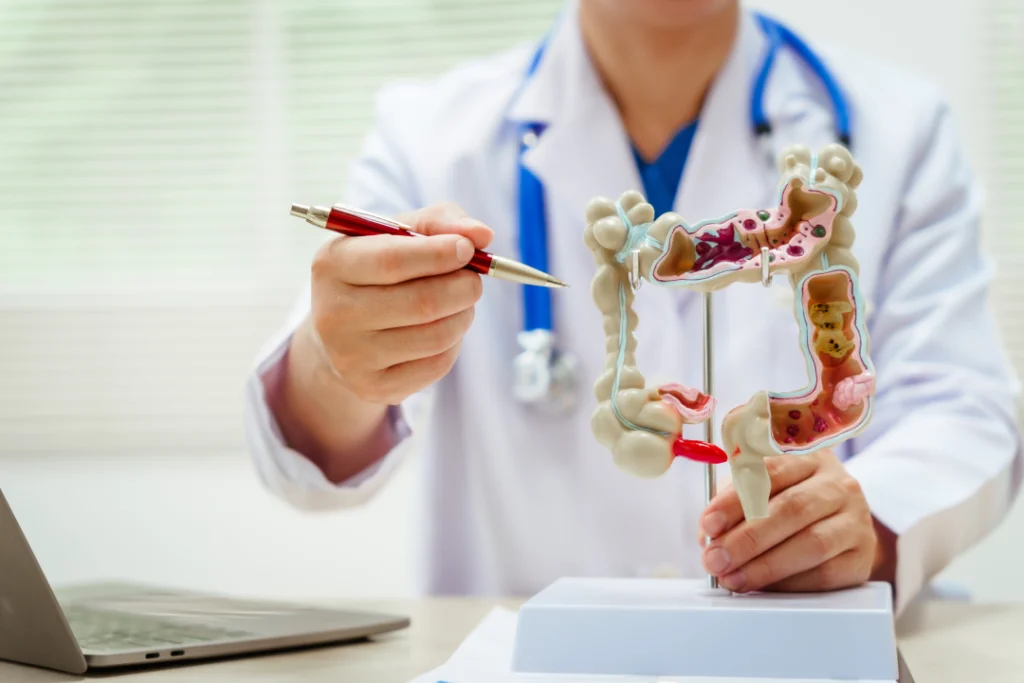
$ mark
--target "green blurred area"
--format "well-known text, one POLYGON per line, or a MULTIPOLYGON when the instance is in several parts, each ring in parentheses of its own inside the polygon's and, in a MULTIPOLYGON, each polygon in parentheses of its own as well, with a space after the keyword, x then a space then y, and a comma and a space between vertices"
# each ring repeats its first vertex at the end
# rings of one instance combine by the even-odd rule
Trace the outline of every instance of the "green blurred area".
POLYGON ((301 0, 281 2, 170 0, 139 2, 124 0, 0 0, 0 291, 64 289, 102 282, 138 285, 255 277, 255 261, 264 260, 264 275, 280 261, 304 259, 311 234, 267 213, 267 189, 283 195, 332 200, 340 195, 346 168, 369 125, 375 91, 390 78, 434 75, 468 57, 489 53, 541 35, 561 7, 560 0, 500 1, 462 0, 301 0))
MULTIPOLYGON (((375 91, 390 79, 434 75, 467 58, 487 54, 541 36, 557 15, 563 0, 152 0, 0 0, 0 292, 72 289, 94 285, 175 286, 181 283, 240 282, 288 274, 274 270, 303 263, 318 235, 296 228, 276 206, 291 201, 332 201, 340 196, 348 163, 369 126, 375 91)), ((993 195, 1008 218, 1024 210, 1019 189, 1024 183, 1024 16, 1017 0, 994 0, 990 10, 994 94, 993 135, 1000 156, 993 195)), ((996 232, 1001 246, 1019 245, 1024 260, 1024 231, 996 232)))

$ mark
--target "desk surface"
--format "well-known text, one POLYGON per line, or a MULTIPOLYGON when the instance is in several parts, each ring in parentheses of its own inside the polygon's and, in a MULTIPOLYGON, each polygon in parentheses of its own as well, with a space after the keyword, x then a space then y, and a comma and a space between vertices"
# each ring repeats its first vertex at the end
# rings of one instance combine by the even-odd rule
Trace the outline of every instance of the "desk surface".
MULTIPOLYGON (((411 601, 354 602, 347 605, 409 615, 413 621, 409 629, 379 637, 370 642, 211 662, 187 664, 112 675, 69 676, 45 670, 0 663, 0 681, 7 683, 44 683, 98 679, 137 682, 174 682, 271 681, 301 680, 305 683, 356 681, 360 683, 403 683, 443 663, 483 616, 497 604, 515 609, 519 602, 446 598, 411 601)), ((927 602, 916 607, 900 620, 899 634, 902 653, 917 683, 962 683, 968 680, 989 683, 1020 683, 1024 678, 1024 605, 975 605, 951 602, 927 602)))

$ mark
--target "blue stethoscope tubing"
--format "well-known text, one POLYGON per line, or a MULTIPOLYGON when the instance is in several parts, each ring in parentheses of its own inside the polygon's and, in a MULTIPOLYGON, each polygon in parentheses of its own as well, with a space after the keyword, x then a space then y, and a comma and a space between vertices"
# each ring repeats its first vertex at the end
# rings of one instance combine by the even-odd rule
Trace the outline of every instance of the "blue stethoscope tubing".
MULTIPOLYGON (((522 164, 522 156, 542 132, 543 126, 536 123, 526 123, 520 132, 519 193, 518 211, 520 260, 543 272, 548 272, 547 241, 547 217, 543 183, 522 164)), ((550 291, 545 287, 523 286, 524 330, 553 330, 550 291)), ((535 53, 528 68, 524 81, 528 81, 537 69, 546 46, 546 38, 535 53)))
POLYGON ((837 139, 848 149, 851 145, 850 120, 850 109, 845 96, 836 80, 820 58, 804 41, 785 25, 763 14, 756 13, 755 16, 768 39, 768 47, 751 92, 750 109, 751 120, 755 133, 762 137, 770 135, 773 130, 764 110, 764 94, 771 69, 780 48, 785 46, 790 48, 818 78, 827 92, 832 104, 837 139))
MULTIPOLYGON (((763 59, 752 88, 750 102, 750 117, 753 130, 760 139, 765 140, 772 134, 772 126, 764 110, 764 96, 771 70, 781 47, 789 47, 819 79, 826 91, 833 107, 836 138, 849 149, 851 145, 850 110, 846 98, 833 75, 814 51, 794 32, 776 20, 760 13, 755 13, 755 17, 769 41, 763 59)), ((543 124, 525 122, 520 129, 520 142, 518 184, 518 232, 520 256, 523 263, 548 273, 547 225, 548 221, 544 189, 541 181, 522 163, 522 157, 543 132, 543 124)), ((546 287, 523 285, 523 324, 525 330, 554 330, 551 291, 546 287)), ((525 75, 524 84, 533 76, 542 58, 547 42, 546 36, 532 57, 525 75)))

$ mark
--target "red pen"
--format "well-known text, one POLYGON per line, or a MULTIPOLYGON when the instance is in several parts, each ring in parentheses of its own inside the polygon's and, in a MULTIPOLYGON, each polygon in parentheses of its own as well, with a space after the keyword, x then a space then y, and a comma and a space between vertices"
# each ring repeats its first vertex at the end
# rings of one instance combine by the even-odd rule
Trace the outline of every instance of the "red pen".
MULTIPOLYGON (((402 223, 367 212, 338 204, 330 208, 292 204, 291 214, 319 227, 350 236, 364 236, 386 234, 414 237, 421 236, 402 223)), ((535 268, 477 249, 469 263, 464 267, 480 274, 525 284, 550 287, 567 287, 567 284, 535 268)))

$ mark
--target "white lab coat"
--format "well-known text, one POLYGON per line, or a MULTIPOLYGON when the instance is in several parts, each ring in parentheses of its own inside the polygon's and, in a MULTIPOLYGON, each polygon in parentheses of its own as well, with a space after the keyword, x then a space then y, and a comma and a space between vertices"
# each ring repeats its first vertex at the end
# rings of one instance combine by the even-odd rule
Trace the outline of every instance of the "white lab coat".
MULTIPOLYGON (((259 378, 281 359, 294 326, 308 312, 308 291, 261 355, 247 390, 247 429, 257 469, 270 489, 302 509, 354 507, 374 496, 409 450, 411 432, 423 462, 420 588, 427 593, 530 595, 561 575, 703 575, 696 536, 703 505, 703 466, 678 458, 666 476, 644 481, 621 472, 591 434, 592 382, 602 370, 605 352, 601 318, 589 292, 595 264, 582 240, 585 205, 596 194, 616 198, 627 189, 642 189, 625 131, 586 54, 572 7, 555 30, 536 75, 520 90, 534 44, 462 66, 431 82, 396 85, 380 94, 376 124, 352 173, 344 202, 387 215, 450 199, 495 229, 494 253, 517 257, 517 121, 546 121, 549 127, 524 161, 545 184, 549 209, 549 271, 572 286, 553 293, 557 332, 564 347, 578 355, 584 379, 579 406, 569 417, 536 414, 511 398, 512 367, 522 322, 521 289, 507 282, 484 277, 484 292, 455 368, 441 382, 392 411, 403 440, 384 460, 349 482, 334 487, 305 458, 283 445, 259 378)), ((869 332, 878 381, 875 415, 865 433, 838 449, 881 522, 898 534, 898 610, 947 562, 991 530, 1006 512, 1018 488, 1020 459, 1016 415, 1017 386, 986 300, 992 270, 978 249, 981 196, 948 110, 936 89, 907 74, 823 44, 816 46, 853 102, 853 152, 865 172, 854 220, 862 290, 870 303, 869 332)), ((767 164, 749 125, 748 98, 765 40, 751 17, 742 15, 739 39, 706 99, 675 208, 691 222, 776 203, 778 172, 767 164)), ((735 285, 715 295, 717 419, 760 389, 792 390, 808 381, 784 278, 778 278, 773 292, 756 285, 735 285)), ((651 383, 676 382, 701 387, 701 308, 696 294, 646 284, 637 295, 639 365, 651 383)), ((831 111, 814 78, 783 52, 769 82, 767 110, 776 127, 775 150, 794 142, 817 148, 832 141, 831 111)))

